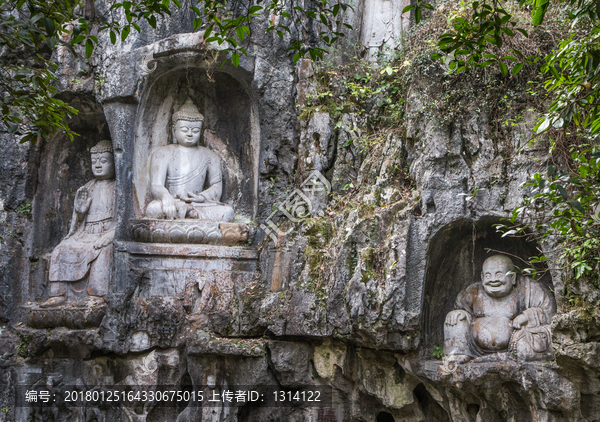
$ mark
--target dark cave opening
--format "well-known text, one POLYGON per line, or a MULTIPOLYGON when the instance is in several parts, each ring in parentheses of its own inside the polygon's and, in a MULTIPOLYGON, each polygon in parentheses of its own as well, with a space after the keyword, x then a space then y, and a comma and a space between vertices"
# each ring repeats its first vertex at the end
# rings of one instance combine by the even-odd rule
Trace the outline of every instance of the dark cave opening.
POLYGON ((393 416, 390 413, 381 411, 377 416, 376 422, 395 422, 395 420, 393 416))

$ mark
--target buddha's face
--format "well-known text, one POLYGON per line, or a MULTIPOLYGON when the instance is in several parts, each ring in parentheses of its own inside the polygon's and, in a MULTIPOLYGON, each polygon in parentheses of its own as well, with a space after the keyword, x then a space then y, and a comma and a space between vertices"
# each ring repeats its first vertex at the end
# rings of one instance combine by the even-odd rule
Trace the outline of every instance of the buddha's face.
POLYGON ((114 160, 112 152, 104 152, 102 153, 95 153, 91 155, 92 172, 96 179, 101 180, 113 179, 115 176, 114 164, 114 160))
POLYGON ((174 130, 175 134, 175 138, 178 144, 185 147, 192 147, 198 145, 201 133, 202 126, 202 122, 191 122, 183 120, 178 120, 175 124, 174 130))
POLYGON ((482 281, 485 292, 491 297, 498 298, 504 297, 511 293, 516 283, 516 274, 509 274, 510 271, 513 270, 511 262, 506 257, 500 256, 495 256, 487 259, 484 263, 482 269, 482 281))

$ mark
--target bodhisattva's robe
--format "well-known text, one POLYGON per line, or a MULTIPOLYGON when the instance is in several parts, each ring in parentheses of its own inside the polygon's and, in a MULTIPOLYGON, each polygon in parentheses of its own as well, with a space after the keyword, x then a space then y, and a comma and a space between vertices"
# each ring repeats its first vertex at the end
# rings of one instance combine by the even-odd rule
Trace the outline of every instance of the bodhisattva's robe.
MULTIPOLYGON (((88 192, 88 197, 92 199, 90 206, 84 220, 77 226, 77 213, 73 212, 73 230, 52 252, 50 261, 49 278, 50 282, 77 282, 89 276, 88 281, 83 288, 87 288, 89 294, 101 296, 106 295, 112 271, 112 259, 113 253, 112 242, 114 238, 115 226, 115 180, 99 181, 95 179, 87 183, 84 187, 88 192)), ((51 295, 63 295, 66 287, 51 283, 51 295)))

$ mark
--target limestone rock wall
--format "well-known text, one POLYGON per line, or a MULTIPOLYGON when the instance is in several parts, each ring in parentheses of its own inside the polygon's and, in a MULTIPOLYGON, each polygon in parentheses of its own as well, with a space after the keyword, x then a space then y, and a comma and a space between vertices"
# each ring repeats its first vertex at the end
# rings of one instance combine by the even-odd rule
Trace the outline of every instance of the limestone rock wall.
MULTIPOLYGON (((513 128, 508 143, 493 142, 487 113, 472 110, 449 124, 430 106, 440 94, 434 73, 415 82, 406 101, 408 127, 371 146, 353 142, 368 132, 368 116, 348 112, 338 118, 319 110, 299 120, 296 104, 314 90, 314 72, 310 61, 292 62, 285 43, 274 34, 264 34, 265 19, 256 20, 239 68, 221 64, 226 55, 192 31, 191 16, 177 11, 154 31, 146 28, 113 46, 106 37, 100 37, 99 53, 88 62, 59 51, 61 94, 82 111, 73 126, 82 136, 72 143, 58 136, 26 146, 7 133, 0 134, 0 401, 2 421, 139 421, 203 420, 224 421, 518 421, 599 420, 596 316, 562 313, 553 319, 555 361, 527 363, 510 360, 448 368, 430 354, 433 348, 442 345, 442 323, 458 292, 476 280, 488 247, 524 257, 538 246, 500 238, 492 227, 522 201, 522 182, 548 162, 547 150, 525 146, 527 124, 513 128), (242 208, 244 221, 252 227, 248 246, 141 244, 132 239, 131 222, 139 213, 136 179, 144 136, 168 136, 169 102, 187 91, 198 97, 224 101, 207 107, 207 119, 223 119, 212 128, 213 142, 234 175, 228 201, 242 208), (115 237, 115 273, 105 310, 30 313, 27 305, 47 298, 48 255, 67 233, 75 191, 91 178, 88 148, 101 139, 111 139, 115 150, 117 189, 117 233, 115 237), (326 408, 193 407, 181 402, 175 407, 56 407, 51 409, 17 406, 16 395, 22 386, 58 392, 65 386, 76 386, 83 392, 101 384, 127 386, 173 385, 180 389, 270 385, 289 388, 323 385, 331 388, 334 402, 326 408), (261 227, 278 206, 315 170, 330 181, 333 196, 314 198, 315 214, 296 226, 279 215, 278 226, 291 232, 274 240, 261 227), (233 127, 242 133, 235 139, 228 131, 233 127), (236 104, 249 108, 236 114, 236 104), (152 51, 150 67, 143 61, 152 51)), ((541 281, 553 289, 560 306, 563 286, 560 274, 548 273, 541 281)), ((105 12, 106 5, 96 1, 97 14, 105 12)))

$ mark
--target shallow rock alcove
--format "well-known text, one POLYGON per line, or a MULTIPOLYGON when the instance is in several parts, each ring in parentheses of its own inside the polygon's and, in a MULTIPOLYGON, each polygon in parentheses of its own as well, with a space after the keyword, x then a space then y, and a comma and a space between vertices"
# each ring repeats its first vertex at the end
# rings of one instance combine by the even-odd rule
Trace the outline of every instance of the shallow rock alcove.
POLYGON ((68 232, 72 216, 75 193, 80 187, 93 178, 90 157, 90 148, 103 139, 111 139, 103 109, 91 96, 77 95, 69 98, 73 106, 80 110, 79 114, 73 117, 69 124, 72 130, 79 135, 72 142, 66 135, 59 134, 46 141, 41 139, 30 156, 30 163, 37 169, 31 176, 30 186, 33 196, 31 211, 33 225, 31 243, 32 251, 29 292, 24 292, 24 296, 32 300, 43 298, 46 281, 46 257, 68 232))
POLYGON ((189 66, 168 71, 153 79, 148 86, 140 104, 137 121, 133 162, 133 179, 136 217, 140 217, 150 200, 149 181, 150 154, 155 148, 172 143, 171 118, 173 114, 189 97, 205 117, 201 145, 216 153, 222 160, 223 184, 223 195, 220 201, 233 205, 238 219, 247 220, 252 219, 255 211, 256 187, 256 174, 255 152, 257 148, 258 140, 252 130, 256 125, 250 97, 237 80, 226 73, 195 66, 189 66))
MULTIPOLYGON (((434 235, 429 243, 421 327, 424 333, 421 354, 431 358, 433 348, 444 344, 443 325, 447 313, 453 309, 457 295, 468 286, 481 280, 481 268, 485 259, 493 255, 502 254, 509 256, 520 271, 529 266, 526 262, 530 257, 542 255, 537 243, 524 237, 503 237, 494 225, 504 223, 498 217, 484 217, 475 221, 467 219, 457 220, 443 227, 434 235)), ((552 290, 552 280, 545 264, 538 267, 536 279, 552 290)))

